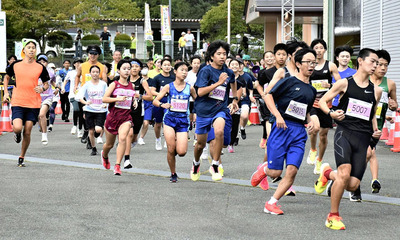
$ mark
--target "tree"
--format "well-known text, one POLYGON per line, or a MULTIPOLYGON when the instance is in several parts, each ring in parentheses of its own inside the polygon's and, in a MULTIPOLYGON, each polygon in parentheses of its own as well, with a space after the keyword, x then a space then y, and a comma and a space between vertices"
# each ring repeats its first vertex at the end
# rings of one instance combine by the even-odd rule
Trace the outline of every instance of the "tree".
MULTIPOLYGON (((201 31, 209 36, 211 40, 221 39, 226 41, 227 31, 227 0, 217 6, 212 7, 203 17, 201 21, 201 31)), ((231 0, 231 37, 239 34, 243 36, 244 33, 248 33, 254 36, 259 37, 263 37, 263 30, 262 25, 247 25, 243 17, 243 11, 245 4, 245 0, 231 0)))

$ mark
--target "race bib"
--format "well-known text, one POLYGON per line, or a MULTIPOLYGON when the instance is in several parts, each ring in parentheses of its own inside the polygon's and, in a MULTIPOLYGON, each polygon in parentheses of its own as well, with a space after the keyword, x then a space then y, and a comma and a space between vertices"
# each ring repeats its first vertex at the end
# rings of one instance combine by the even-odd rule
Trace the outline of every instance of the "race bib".
POLYGON ((226 87, 224 86, 218 86, 218 87, 214 89, 214 90, 209 93, 209 97, 217 100, 223 101, 225 97, 226 89, 226 87))
POLYGON ((382 92, 381 99, 380 98, 380 103, 384 103, 388 104, 389 103, 388 94, 387 92, 382 92))
POLYGON ((329 87, 322 87, 322 83, 325 82, 325 83, 329 83, 327 79, 323 80, 313 80, 311 81, 312 85, 317 91, 318 92, 325 92, 329 90, 329 87))
POLYGON ((289 115, 296 118, 304 121, 306 117, 307 111, 307 104, 297 102, 293 100, 291 100, 285 112, 285 114, 289 115))
POLYGON ((372 103, 370 103, 360 100, 352 98, 349 98, 349 101, 348 106, 346 111, 346 115, 364 120, 369 121, 369 119, 372 107, 372 103))
POLYGON ((91 102, 90 107, 94 109, 100 110, 101 109, 103 104, 102 99, 102 97, 100 96, 93 96, 89 99, 91 102))
POLYGON ((171 99, 171 105, 170 110, 176 112, 187 112, 188 106, 188 101, 183 99, 171 99))
MULTIPOLYGON (((125 100, 123 101, 116 102, 115 105, 116 108, 127 109, 131 109, 132 103, 132 97, 128 96, 127 96, 125 100)), ((116 96, 119 97, 121 96, 116 96)))
POLYGON ((382 110, 383 104, 384 103, 380 102, 377 107, 376 114, 376 118, 379 119, 380 119, 382 110))

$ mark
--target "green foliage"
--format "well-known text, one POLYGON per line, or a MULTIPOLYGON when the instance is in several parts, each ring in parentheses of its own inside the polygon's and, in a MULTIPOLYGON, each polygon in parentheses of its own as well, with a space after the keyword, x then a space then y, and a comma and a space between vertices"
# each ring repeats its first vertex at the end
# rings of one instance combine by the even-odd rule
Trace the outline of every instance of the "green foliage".
POLYGON ((86 36, 82 37, 81 42, 83 46, 96 45, 100 45, 100 37, 98 35, 94 34, 90 34, 88 35, 84 35, 86 36))
POLYGON ((114 38, 114 42, 116 49, 121 50, 123 50, 127 48, 130 48, 131 44, 131 40, 129 35, 125 34, 119 34, 114 38))
POLYGON ((64 31, 54 31, 56 32, 52 32, 47 35, 48 44, 50 47, 54 47, 59 46, 65 48, 72 48, 73 46, 73 40, 71 36, 72 35, 70 35, 64 31))

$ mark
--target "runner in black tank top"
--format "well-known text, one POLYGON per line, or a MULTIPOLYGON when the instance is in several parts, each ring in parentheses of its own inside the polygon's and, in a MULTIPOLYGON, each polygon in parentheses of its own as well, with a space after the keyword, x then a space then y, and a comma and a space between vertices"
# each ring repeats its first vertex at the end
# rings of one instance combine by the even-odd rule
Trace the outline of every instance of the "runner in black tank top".
POLYGON ((358 69, 354 76, 347 79, 339 80, 322 98, 319 103, 322 112, 332 117, 338 124, 335 134, 335 158, 337 166, 337 173, 332 171, 328 163, 324 163, 321 167, 321 173, 315 185, 316 192, 320 194, 327 188, 328 181, 332 180, 330 189, 331 201, 331 210, 325 223, 327 227, 336 230, 344 230, 346 226, 342 223, 339 213, 339 206, 344 190, 355 191, 358 187, 365 171, 366 165, 366 154, 369 145, 376 144, 381 134, 380 130, 378 130, 376 117, 375 115, 377 103, 381 96, 382 90, 378 87, 374 86, 369 80, 370 75, 374 73, 378 62, 378 57, 375 51, 371 49, 366 48, 361 50, 357 59, 358 69), (340 101, 338 110, 334 111, 329 109, 328 104, 337 94, 340 94, 340 101), (371 143, 371 137, 376 140, 371 143))
MULTIPOLYGON (((340 76, 338 71, 336 65, 324 59, 324 55, 327 49, 325 41, 321 39, 316 39, 311 43, 311 47, 317 52, 317 65, 310 79, 311 84, 317 91, 317 96, 311 111, 311 115, 317 115, 319 120, 320 126, 319 132, 310 135, 310 140, 311 146, 309 154, 307 159, 307 163, 311 165, 315 165, 314 170, 314 174, 319 174, 325 152, 328 142, 327 137, 329 129, 333 127, 331 118, 325 114, 319 109, 318 102, 323 96, 332 86, 332 77, 334 77, 336 81, 340 79, 340 76), (319 150, 317 153, 317 139, 319 133, 319 150)), ((328 107, 331 108, 333 104, 329 103, 328 107)))

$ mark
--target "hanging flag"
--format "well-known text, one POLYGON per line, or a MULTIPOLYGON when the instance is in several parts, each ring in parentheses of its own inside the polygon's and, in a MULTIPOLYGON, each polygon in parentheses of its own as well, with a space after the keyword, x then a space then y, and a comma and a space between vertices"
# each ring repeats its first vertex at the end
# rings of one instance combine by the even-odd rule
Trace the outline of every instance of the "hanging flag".
POLYGON ((169 41, 172 39, 171 34, 170 16, 169 11, 169 7, 166 5, 161 5, 161 34, 162 40, 169 41))
POLYGON ((153 40, 151 25, 150 14, 149 8, 149 4, 145 3, 145 34, 145 40, 153 40))

